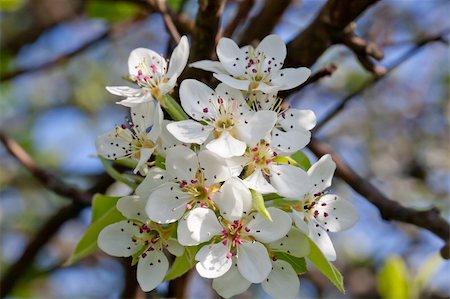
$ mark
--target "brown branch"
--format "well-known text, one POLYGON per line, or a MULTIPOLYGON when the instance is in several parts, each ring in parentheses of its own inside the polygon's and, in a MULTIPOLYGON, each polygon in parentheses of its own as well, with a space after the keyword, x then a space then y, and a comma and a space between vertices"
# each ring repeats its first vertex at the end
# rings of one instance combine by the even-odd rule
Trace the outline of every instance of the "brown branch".
POLYGON ((331 64, 325 66, 317 71, 308 78, 305 82, 298 86, 292 89, 278 92, 278 96, 285 99, 286 98, 290 95, 294 93, 298 92, 307 86, 316 82, 325 77, 330 76, 336 71, 337 67, 335 64, 331 63, 331 64))
POLYGON ((320 11, 316 17, 308 27, 296 37, 288 43, 288 55, 284 65, 289 66, 304 66, 309 67, 315 63, 325 50, 334 44, 342 42, 347 28, 356 18, 372 5, 380 0, 353 0, 349 1, 335 0, 329 0, 320 11))
POLYGON ((267 0, 262 8, 260 13, 253 18, 248 26, 242 35, 242 38, 240 42, 241 45, 247 45, 260 40, 271 33, 290 4, 293 0, 279 0, 275 1, 271 0, 267 0))
MULTIPOLYGON (((443 240, 448 244, 450 236, 450 226, 448 222, 439 215, 439 211, 435 208, 423 211, 420 211, 408 208, 401 205, 397 202, 388 198, 369 182, 360 176, 342 160, 340 156, 327 144, 314 138, 312 138, 308 146, 313 153, 319 157, 326 154, 330 154, 336 164, 336 172, 337 176, 344 180, 351 188, 364 197, 378 208, 383 219, 401 221, 399 222, 409 223, 428 230, 443 240)), ((448 258, 448 255, 443 255, 444 258, 448 258)))
POLYGON ((165 1, 155 0, 147 0, 149 4, 150 4, 162 15, 164 22, 166 28, 173 40, 178 44, 181 38, 181 36, 172 18, 171 14, 169 14, 168 9, 166 6, 165 1))
POLYGON ((34 239, 31 240, 18 260, 10 266, 3 276, 0 283, 1 286, 0 291, 0 298, 4 298, 13 288, 22 275, 25 273, 28 267, 34 260, 34 259, 43 246, 48 242, 64 223, 68 220, 76 217, 83 207, 81 204, 73 203, 56 212, 53 216, 49 218, 45 224, 36 233, 34 239))
POLYGON ((175 279, 170 281, 169 284, 167 297, 172 298, 186 298, 187 296, 188 287, 190 279, 192 275, 192 271, 188 271, 188 272, 181 276, 175 279))
POLYGON ((386 70, 384 74, 380 76, 375 76, 369 79, 364 83, 356 90, 341 100, 339 104, 326 114, 317 124, 313 131, 316 132, 322 128, 329 121, 337 114, 342 111, 346 104, 364 91, 369 87, 370 87, 384 78, 395 69, 403 63, 413 56, 418 52, 426 45, 432 42, 440 41, 441 42, 445 42, 444 38, 449 30, 446 30, 441 33, 436 35, 429 36, 416 43, 416 46, 411 49, 404 54, 393 62, 386 70))
POLYGON ((28 170, 44 187, 63 197, 70 198, 74 202, 83 206, 90 204, 92 195, 88 192, 82 191, 75 187, 66 183, 56 176, 37 166, 36 164, 24 149, 16 142, 0 130, 0 140, 3 144, 8 152, 28 170))
MULTIPOLYGON (((195 23, 195 29, 192 35, 192 41, 189 62, 193 62, 206 59, 211 59, 213 56, 216 43, 216 40, 219 29, 220 18, 225 5, 226 0, 207 1, 209 0, 200 0, 195 23)), ((186 68, 181 77, 180 80, 190 77, 194 77, 200 80, 205 77, 208 73, 199 69, 190 68, 186 68)))
POLYGON ((225 37, 231 37, 233 33, 234 33, 236 29, 242 21, 245 21, 254 4, 255 0, 242 0, 240 3, 238 10, 234 18, 233 19, 226 27, 223 31, 222 36, 225 37))
POLYGON ((96 45, 110 37, 114 35, 118 31, 124 31, 128 28, 133 24, 142 19, 145 15, 139 15, 134 19, 130 21, 126 22, 122 22, 110 27, 108 30, 86 43, 79 47, 64 55, 58 57, 54 59, 43 64, 23 69, 20 69, 6 73, 0 74, 0 82, 2 82, 13 79, 16 77, 26 73, 32 73, 54 67, 63 64, 67 62, 72 58, 76 56, 95 45, 96 45))

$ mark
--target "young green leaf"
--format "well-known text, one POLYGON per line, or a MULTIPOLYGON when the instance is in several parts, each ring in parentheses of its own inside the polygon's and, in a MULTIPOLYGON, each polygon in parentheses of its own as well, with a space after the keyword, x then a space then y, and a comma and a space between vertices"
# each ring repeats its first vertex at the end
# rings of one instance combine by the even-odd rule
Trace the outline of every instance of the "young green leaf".
POLYGON ((289 263, 293 268, 296 272, 297 274, 301 274, 307 272, 307 267, 305 258, 301 257, 295 257, 286 253, 282 252, 275 252, 276 257, 289 263))
POLYGON ((195 256, 198 251, 200 247, 199 244, 198 246, 194 246, 186 247, 183 255, 176 258, 170 269, 166 275, 164 280, 167 281, 172 280, 181 276, 184 274, 195 265, 196 261, 195 260, 195 256))
POLYGON ((310 252, 307 257, 316 268, 323 274, 343 293, 345 292, 343 282, 343 278, 341 274, 337 268, 327 260, 321 251, 313 241, 308 237, 308 241, 310 246, 310 252))
POLYGON ((95 251, 97 247, 97 238, 102 229, 108 225, 125 219, 121 213, 116 208, 116 204, 119 198, 117 197, 106 196, 101 194, 96 194, 93 199, 92 206, 92 218, 91 223, 76 246, 74 251, 68 260, 64 265, 70 265, 95 251))
POLYGON ((386 261, 382 268, 377 275, 378 287, 380 293, 382 298, 387 299, 405 299, 410 298, 409 285, 409 275, 408 270, 405 263, 402 258, 397 256, 393 256, 386 260, 386 261))
POLYGON ((298 151, 296 152, 289 157, 294 160, 297 164, 297 165, 305 170, 307 170, 310 168, 311 164, 309 159, 302 151, 298 151))

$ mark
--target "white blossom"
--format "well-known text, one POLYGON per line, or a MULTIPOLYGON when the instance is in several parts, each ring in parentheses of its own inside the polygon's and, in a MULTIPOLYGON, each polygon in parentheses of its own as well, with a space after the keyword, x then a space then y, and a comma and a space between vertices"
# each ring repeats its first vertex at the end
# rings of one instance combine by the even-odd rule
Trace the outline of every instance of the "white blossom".
POLYGON ((325 190, 331 185, 332 179, 336 166, 330 155, 326 154, 318 161, 306 172, 300 176, 292 176, 293 180, 301 179, 305 184, 294 184, 290 187, 296 190, 297 196, 290 197, 299 199, 298 205, 292 206, 292 217, 297 227, 305 232, 317 245, 328 259, 332 261, 336 259, 336 253, 327 232, 337 232, 348 228, 356 222, 358 217, 355 208, 350 202, 335 195, 326 193, 325 190))
POLYGON ((136 195, 123 197, 117 202, 117 209, 128 219, 106 226, 100 233, 98 237, 97 243, 100 249, 110 255, 120 257, 125 257, 132 256, 138 260, 137 271, 137 280, 142 289, 147 292, 152 290, 161 283, 169 268, 169 263, 162 249, 166 248, 172 255, 181 256, 185 249, 173 238, 165 238, 157 224, 151 222, 146 216, 143 210, 149 193, 153 189, 146 186, 146 180, 136 191, 136 195))
POLYGON ((117 103, 125 106, 132 107, 140 103, 149 102, 158 99, 172 90, 176 84, 177 79, 185 67, 189 56, 189 44, 186 36, 182 36, 179 45, 175 48, 171 56, 168 68, 165 59, 152 50, 144 48, 137 48, 132 51, 128 59, 128 65, 130 77, 139 87, 133 88, 126 86, 109 86, 105 88, 110 92, 115 95, 127 97, 127 98, 117 103))
POLYGON ((216 78, 226 84, 238 90, 250 91, 254 90, 266 93, 272 93, 282 90, 292 89, 305 81, 311 73, 309 69, 304 67, 296 68, 288 68, 282 69, 283 64, 286 57, 286 46, 279 36, 275 35, 269 35, 262 40, 256 49, 251 46, 246 46, 241 48, 232 40, 228 38, 221 38, 217 46, 217 55, 220 62, 204 60, 193 63, 190 66, 213 72, 216 78))
POLYGON ((194 120, 187 120, 171 123, 166 128, 179 140, 183 142, 202 144, 206 142, 206 148, 224 158, 234 157, 243 155, 248 145, 253 145, 266 136, 272 129, 276 121, 276 113, 272 111, 264 111, 252 112, 249 108, 241 92, 228 87, 224 84, 220 84, 214 91, 206 85, 196 80, 185 80, 181 83, 180 90, 180 94, 181 104, 183 108, 194 120))
POLYGON ((138 161, 134 171, 135 173, 139 171, 143 174, 147 173, 148 168, 146 163, 153 153, 164 154, 168 148, 181 144, 162 126, 168 123, 163 120, 163 113, 159 103, 143 103, 138 105, 131 107, 131 120, 126 124, 120 126, 116 126, 115 130, 106 133, 97 137, 96 144, 97 150, 100 155, 108 159, 114 160, 127 158, 131 158, 138 161))
POLYGON ((197 208, 191 211, 184 219, 180 220, 178 228, 178 235, 184 234, 183 240, 179 239, 181 245, 194 245, 213 240, 212 244, 203 246, 196 255, 196 268, 201 277, 216 278, 226 274, 233 264, 232 256, 236 258, 236 262, 239 273, 247 280, 253 283, 261 283, 269 275, 272 266, 268 252, 263 243, 269 243, 280 239, 291 229, 291 219, 287 213, 272 207, 268 209, 273 221, 269 220, 259 212, 248 213, 248 211, 243 211, 243 217, 238 220, 224 215, 218 219, 214 212, 210 209, 204 208, 197 208))
MULTIPOLYGON (((229 190, 231 185, 239 189, 245 188, 244 184, 238 178, 228 181, 233 176, 237 177, 243 168, 237 163, 233 163, 233 159, 227 160, 223 159, 208 150, 202 150, 197 154, 190 149, 184 146, 179 146, 168 150, 166 158, 166 170, 159 169, 158 174, 154 180, 156 185, 160 185, 150 195, 145 209, 149 218, 158 223, 170 223, 175 221, 182 217, 186 211, 198 206, 206 207, 210 206, 214 206, 216 200, 221 203, 222 193, 233 192, 233 189, 229 190), (221 188, 220 183, 224 181, 227 181, 221 188)), ((237 199, 231 199, 230 203, 237 203, 237 199)), ((242 209, 242 206, 233 206, 234 209, 242 209)))

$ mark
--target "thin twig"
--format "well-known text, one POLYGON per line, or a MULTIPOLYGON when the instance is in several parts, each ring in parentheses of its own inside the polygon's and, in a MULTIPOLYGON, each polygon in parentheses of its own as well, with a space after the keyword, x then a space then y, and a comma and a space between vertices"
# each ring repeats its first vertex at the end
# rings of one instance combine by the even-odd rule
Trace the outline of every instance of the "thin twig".
POLYGON ((359 95, 369 87, 373 86, 376 83, 384 78, 395 69, 414 55, 422 49, 426 45, 432 42, 443 41, 445 36, 449 30, 442 31, 442 33, 425 38, 417 43, 416 46, 411 49, 404 54, 393 62, 386 70, 385 74, 381 76, 374 76, 369 79, 364 83, 356 90, 341 100, 339 104, 327 113, 317 124, 313 131, 313 132, 317 132, 319 130, 329 121, 344 108, 347 103, 354 98, 359 95))
MULTIPOLYGON (((329 145, 322 141, 312 138, 308 146, 315 155, 319 157, 329 153, 336 164, 336 174, 348 184, 353 189, 377 207, 380 212, 383 219, 401 221, 399 222, 409 223, 419 227, 424 228, 435 234, 448 244, 450 236, 450 226, 448 222, 439 215, 439 211, 434 208, 428 210, 420 211, 404 207, 395 201, 382 194, 379 190, 366 180, 360 176, 350 167, 345 163, 342 159, 329 145)), ((448 255, 441 254, 444 258, 448 258, 448 255)))
POLYGON ((153 6, 162 16, 167 30, 174 41, 178 44, 181 38, 181 36, 173 20, 171 15, 170 15, 166 6, 165 1, 157 0, 147 0, 149 4, 153 6))
POLYGON ((59 195, 70 199, 74 202, 79 204, 85 206, 90 204, 92 195, 73 186, 66 183, 56 176, 36 165, 36 164, 24 149, 16 142, 5 134, 4 132, 0 131, 0 140, 3 144, 8 152, 27 169, 29 170, 32 175, 48 189, 59 195))

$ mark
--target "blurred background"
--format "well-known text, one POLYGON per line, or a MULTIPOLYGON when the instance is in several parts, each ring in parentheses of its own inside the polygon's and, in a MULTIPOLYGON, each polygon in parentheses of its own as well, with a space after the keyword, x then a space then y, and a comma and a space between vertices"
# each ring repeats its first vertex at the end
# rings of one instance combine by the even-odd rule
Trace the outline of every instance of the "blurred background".
MULTIPOLYGON (((128 111, 114 102, 119 99, 105 91, 105 86, 126 83, 121 77, 127 75, 127 59, 131 50, 137 47, 148 47, 166 56, 171 46, 161 16, 144 9, 140 1, 86 0, 0 0, 0 49, 1 53, 0 110, 0 128, 26 149, 36 163, 70 183, 86 189, 96 184, 103 173, 103 166, 95 156, 95 137, 122 122, 128 111)), ((429 43, 379 82, 349 102, 345 109, 316 133, 316 137, 330 143, 346 162, 391 198, 408 207, 419 209, 437 207, 449 221, 450 166, 449 125, 449 48, 444 42, 429 43)), ((344 275, 347 293, 342 295, 322 276, 313 269, 301 278, 300 297, 305 298, 442 298, 450 298, 450 264, 437 257, 443 241, 429 232, 410 225, 382 220, 378 210, 344 183, 335 178, 334 191, 351 200, 359 210, 360 220, 353 228, 332 236, 338 255, 337 266, 344 275)), ((70 267, 62 267, 90 221, 90 208, 85 208, 62 223, 57 232, 42 249, 8 296, 14 298, 120 298, 125 285, 126 271, 121 260, 110 257, 99 251, 70 267)), ((44 188, 0 146, 0 206, 1 237, 0 269, 2 275, 21 255, 27 244, 48 218, 68 204, 68 200, 57 196, 44 188)), ((449 0, 394 0, 378 2, 357 20, 356 32, 361 36, 380 45, 386 53, 381 65, 388 66, 421 39, 449 29, 450 4, 449 0)), ((314 110, 319 119, 338 104, 340 100, 370 80, 371 74, 364 69, 346 47, 338 45, 329 48, 312 68, 316 70, 332 62, 338 67, 334 74, 308 86, 290 98, 291 104, 298 108, 314 110)), ((305 28, 324 4, 325 0, 296 0, 291 2, 274 31, 287 42, 305 28)), ((189 298, 214 298, 209 281, 198 277, 193 272, 188 291, 189 298)), ((169 8, 175 11, 181 8, 186 19, 195 19, 198 2, 189 1, 168 1, 169 8)), ((224 10, 221 23, 227 24, 236 13, 239 2, 229 0, 224 10)), ((265 298, 266 294, 257 286, 253 286, 239 298, 265 298)), ((150 298, 167 296, 168 284, 163 284, 156 290, 144 296, 150 298)), ((124 194, 129 191, 119 183, 107 190, 112 195, 124 194)), ((247 19, 257 14, 264 1, 256 1, 247 19)), ((237 28, 234 37, 239 37, 245 27, 245 23, 237 28)), ((306 151, 313 161, 315 156, 306 151)))

